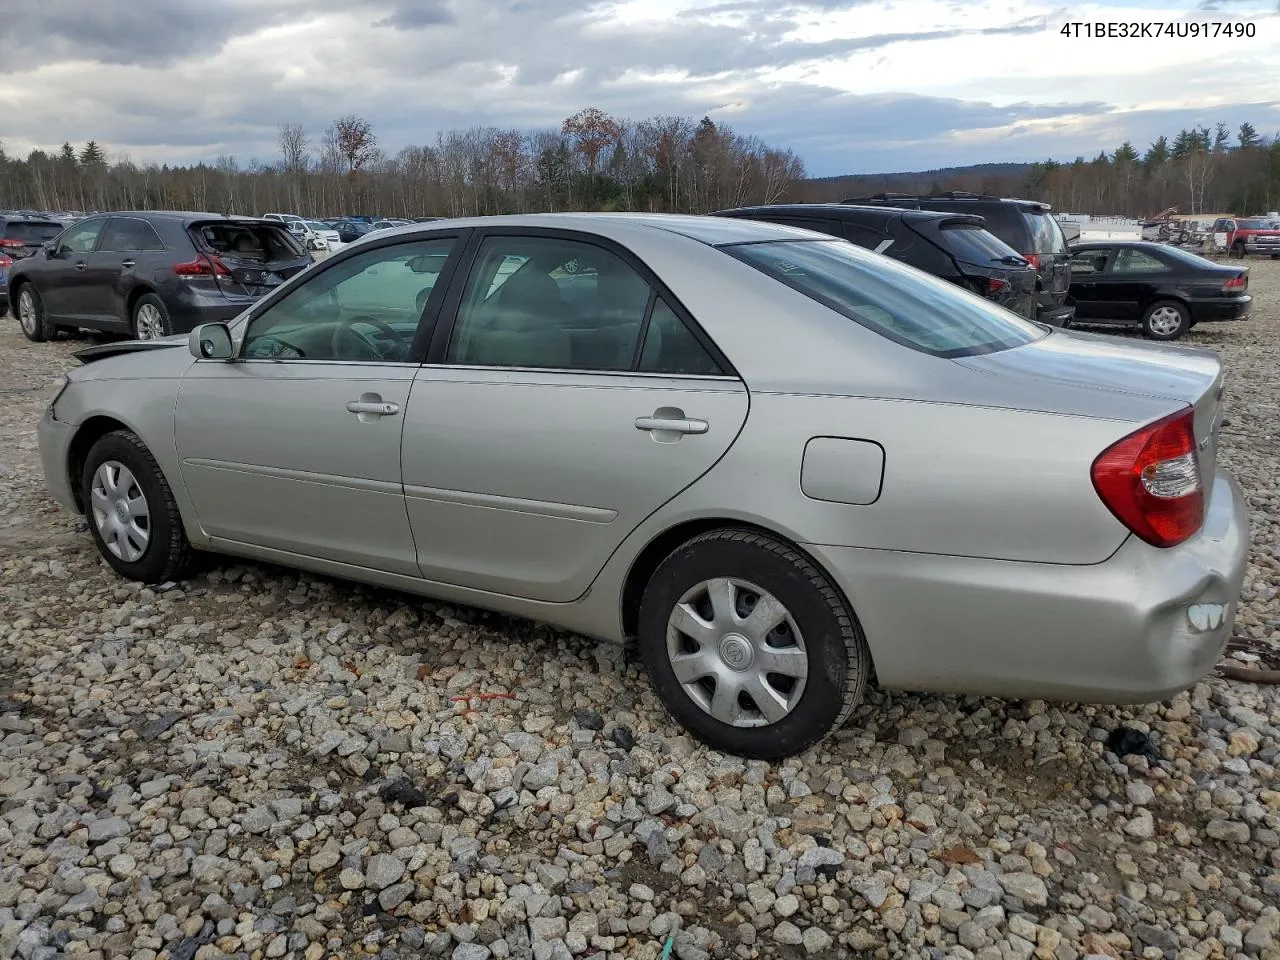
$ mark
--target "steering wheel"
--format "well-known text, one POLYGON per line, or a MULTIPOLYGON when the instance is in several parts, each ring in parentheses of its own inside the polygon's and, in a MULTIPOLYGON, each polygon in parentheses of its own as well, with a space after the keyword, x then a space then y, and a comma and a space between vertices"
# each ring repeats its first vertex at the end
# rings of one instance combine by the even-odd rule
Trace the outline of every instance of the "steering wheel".
POLYGON ((408 348, 401 334, 384 321, 368 315, 362 315, 340 320, 334 329, 331 339, 332 354, 336 357, 343 354, 341 343, 344 338, 353 338, 371 353, 369 359, 385 359, 385 356, 376 343, 367 336, 354 328, 355 324, 364 323, 374 327, 391 338, 394 342, 398 351, 407 354, 408 348))

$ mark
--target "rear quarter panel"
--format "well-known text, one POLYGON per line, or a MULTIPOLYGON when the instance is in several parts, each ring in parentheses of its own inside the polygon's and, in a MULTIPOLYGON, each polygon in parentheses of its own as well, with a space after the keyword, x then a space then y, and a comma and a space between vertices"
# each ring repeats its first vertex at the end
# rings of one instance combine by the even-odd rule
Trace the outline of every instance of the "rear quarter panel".
MULTIPOLYGON (((1106 560, 1129 534, 1101 502, 1092 485, 1089 468, 1099 452, 1133 428, 1126 422, 955 404, 894 400, 753 393, 751 412, 736 445, 708 474, 671 504, 664 514, 711 515, 728 503, 742 517, 806 543, 1058 564, 1093 564, 1106 560), (801 462, 807 442, 818 435, 875 441, 885 450, 881 494, 872 504, 842 504, 810 499, 800 489, 801 462)), ((850 477, 851 490, 865 479, 850 477)))

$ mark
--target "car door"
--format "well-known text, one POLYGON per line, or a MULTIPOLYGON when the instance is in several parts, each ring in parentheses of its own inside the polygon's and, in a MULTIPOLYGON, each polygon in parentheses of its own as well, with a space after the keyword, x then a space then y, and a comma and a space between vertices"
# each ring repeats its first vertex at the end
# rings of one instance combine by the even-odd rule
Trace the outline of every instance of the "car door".
POLYGON ((1112 318, 1129 323, 1138 323, 1163 286, 1171 279, 1172 268, 1151 254, 1137 247, 1121 247, 1116 253, 1103 280, 1103 286, 1108 297, 1108 306, 1112 318))
POLYGON ((1071 281, 1069 292, 1075 306, 1075 317, 1080 320, 1093 319, 1108 319, 1104 299, 1107 291, 1100 282, 1106 275, 1106 267, 1114 251, 1109 248, 1091 247, 1074 251, 1070 260, 1071 281))
POLYGON ((72 226, 57 238, 54 249, 47 255, 48 268, 39 272, 36 282, 47 312, 51 318, 76 320, 88 323, 92 317, 89 307, 91 301, 88 291, 87 275, 90 258, 96 247, 107 221, 106 216, 86 220, 72 226))
POLYGON ((458 245, 458 232, 385 244, 327 261, 299 285, 270 300, 249 317, 234 361, 196 360, 185 376, 178 395, 175 426, 182 476, 203 531, 218 540, 411 576, 418 574, 416 552, 405 509, 400 466, 401 433, 413 378, 425 347, 423 320, 439 307, 432 299, 458 245))
POLYGON ((747 416, 747 389, 670 293, 630 252, 578 232, 494 229, 475 241, 464 280, 453 287, 431 353, 414 384, 405 425, 402 457, 407 506, 423 577, 470 588, 545 601, 566 602, 581 596, 619 543, 646 517, 708 471, 731 446, 747 416))
POLYGON ((165 248, 151 224, 136 217, 111 217, 103 232, 96 251, 89 256, 85 274, 83 298, 87 315, 99 324, 128 327, 131 322, 126 305, 128 292, 134 287, 139 273, 146 275, 147 257, 165 248))

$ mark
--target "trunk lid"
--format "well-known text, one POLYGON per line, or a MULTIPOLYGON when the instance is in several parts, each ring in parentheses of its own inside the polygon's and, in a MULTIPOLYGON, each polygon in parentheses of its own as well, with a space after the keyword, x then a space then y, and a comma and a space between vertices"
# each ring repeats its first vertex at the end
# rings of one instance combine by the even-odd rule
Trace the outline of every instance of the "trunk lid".
POLYGON ((214 269, 212 281, 222 293, 234 296, 259 298, 311 264, 311 257, 300 245, 287 228, 277 222, 227 219, 195 222, 187 229, 198 250, 214 259, 223 269, 214 269))
POLYGON ((954 361, 979 372, 1037 383, 1052 383, 1106 393, 1156 398, 1195 408, 1195 430, 1206 497, 1212 489, 1216 463, 1218 436, 1223 411, 1224 369, 1217 353, 1192 347, 1127 342, 1101 335, 1055 330, 1051 334, 1024 346, 992 354, 961 358, 954 361))
POLYGON ((53 221, 34 221, 10 220, 5 224, 3 232, 0 236, 0 253, 15 260, 26 258, 39 251, 45 243, 57 237, 64 229, 63 224, 53 221))

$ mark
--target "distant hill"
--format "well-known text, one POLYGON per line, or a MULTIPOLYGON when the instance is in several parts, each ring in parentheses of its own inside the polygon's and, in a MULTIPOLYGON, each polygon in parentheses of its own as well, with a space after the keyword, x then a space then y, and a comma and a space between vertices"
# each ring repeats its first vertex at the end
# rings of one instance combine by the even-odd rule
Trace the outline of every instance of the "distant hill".
POLYGON ((999 195, 1017 194, 1032 164, 1022 163, 987 163, 921 171, 869 174, 859 174, 807 179, 798 186, 799 199, 805 202, 837 201, 849 196, 870 195, 883 192, 922 193, 950 190, 959 190, 999 195))

